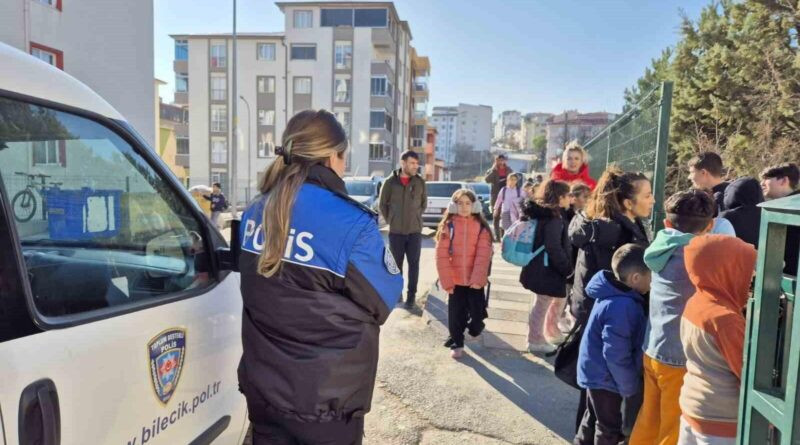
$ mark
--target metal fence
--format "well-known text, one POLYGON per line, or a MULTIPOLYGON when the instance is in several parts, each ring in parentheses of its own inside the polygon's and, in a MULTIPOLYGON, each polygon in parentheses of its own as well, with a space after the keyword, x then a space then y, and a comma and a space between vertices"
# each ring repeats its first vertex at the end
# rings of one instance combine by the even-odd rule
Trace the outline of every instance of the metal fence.
POLYGON ((589 166, 592 177, 598 178, 608 166, 613 164, 626 171, 642 171, 652 182, 656 202, 652 219, 654 230, 660 229, 664 218, 663 209, 672 89, 672 82, 665 82, 659 87, 649 92, 640 102, 609 125, 584 145, 589 154, 589 166))

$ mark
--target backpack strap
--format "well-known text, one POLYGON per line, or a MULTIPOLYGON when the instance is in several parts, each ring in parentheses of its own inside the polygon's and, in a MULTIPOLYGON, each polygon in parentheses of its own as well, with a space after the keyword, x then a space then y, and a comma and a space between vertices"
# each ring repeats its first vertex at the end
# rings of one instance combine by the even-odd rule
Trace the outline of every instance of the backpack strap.
POLYGON ((452 220, 448 220, 448 229, 450 242, 449 245, 448 252, 451 257, 454 255, 454 250, 453 246, 454 236, 455 229, 452 220))

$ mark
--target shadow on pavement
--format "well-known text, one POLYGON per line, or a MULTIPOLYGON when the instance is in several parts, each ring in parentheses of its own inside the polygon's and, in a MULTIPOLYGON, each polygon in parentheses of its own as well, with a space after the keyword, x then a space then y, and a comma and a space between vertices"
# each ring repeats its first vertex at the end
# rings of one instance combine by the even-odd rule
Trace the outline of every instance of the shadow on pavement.
POLYGON ((574 438, 575 419, 579 394, 577 390, 567 386, 555 378, 551 367, 527 358, 524 354, 513 352, 493 350, 477 344, 468 344, 470 353, 460 360, 464 365, 468 366, 505 397, 560 437, 569 442, 574 438))

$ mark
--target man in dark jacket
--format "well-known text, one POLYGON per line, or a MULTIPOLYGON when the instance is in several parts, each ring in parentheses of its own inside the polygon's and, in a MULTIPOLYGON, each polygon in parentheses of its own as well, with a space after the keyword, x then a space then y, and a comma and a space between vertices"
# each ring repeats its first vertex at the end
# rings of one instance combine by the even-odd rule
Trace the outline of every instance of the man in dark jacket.
POLYGON ((425 181, 417 174, 419 166, 419 157, 417 153, 412 151, 406 151, 401 156, 401 168, 395 171, 384 183, 381 189, 380 200, 380 211, 389 226, 389 236, 390 248, 397 265, 402 271, 404 256, 408 263, 408 275, 407 294, 405 306, 408 310, 413 308, 417 289, 421 248, 421 232, 423 225, 422 214, 427 205, 427 198, 425 181))
MULTIPOLYGON (((798 186, 800 182, 800 169, 795 163, 784 163, 778 165, 766 168, 761 174, 761 185, 766 199, 770 200, 799 195, 798 186)), ((795 276, 798 272, 798 258, 800 246, 800 229, 796 227, 790 227, 787 229, 784 273, 795 276)))
POLYGON ((203 198, 211 202, 211 216, 210 218, 212 222, 216 227, 220 228, 219 220, 222 212, 228 208, 228 203, 224 195, 221 190, 221 185, 218 181, 212 184, 212 195, 203 195, 203 198))
MULTIPOLYGON (((485 182, 491 185, 491 208, 494 209, 497 197, 500 191, 506 184, 506 178, 514 172, 507 164, 507 156, 501 153, 497 156, 493 165, 485 174, 485 182)), ((495 233, 495 239, 500 239, 500 215, 498 210, 493 216, 493 226, 495 233)))
POLYGON ((759 241, 761 209, 757 206, 765 200, 759 181, 753 178, 745 177, 734 180, 725 190, 724 205, 726 210, 720 213, 720 217, 727 219, 734 227, 737 237, 757 248, 759 241))
POLYGON ((718 212, 725 210, 724 201, 724 193, 729 183, 724 180, 725 172, 722 160, 720 156, 713 152, 703 152, 692 158, 689 162, 689 178, 695 188, 710 190, 718 206, 718 212))

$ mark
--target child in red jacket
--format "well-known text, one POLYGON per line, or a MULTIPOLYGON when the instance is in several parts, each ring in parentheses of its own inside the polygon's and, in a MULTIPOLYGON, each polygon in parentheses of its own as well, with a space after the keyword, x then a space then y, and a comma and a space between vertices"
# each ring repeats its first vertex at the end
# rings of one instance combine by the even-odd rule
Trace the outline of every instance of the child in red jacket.
POLYGON ((473 191, 461 189, 454 193, 448 208, 439 226, 437 235, 436 262, 440 287, 449 294, 448 305, 448 320, 450 337, 444 345, 451 348, 452 358, 459 358, 463 355, 464 339, 464 331, 467 327, 472 337, 479 336, 484 327, 483 321, 486 317, 486 303, 484 289, 488 282, 489 267, 492 255, 492 241, 491 228, 482 215, 482 207, 473 191))

